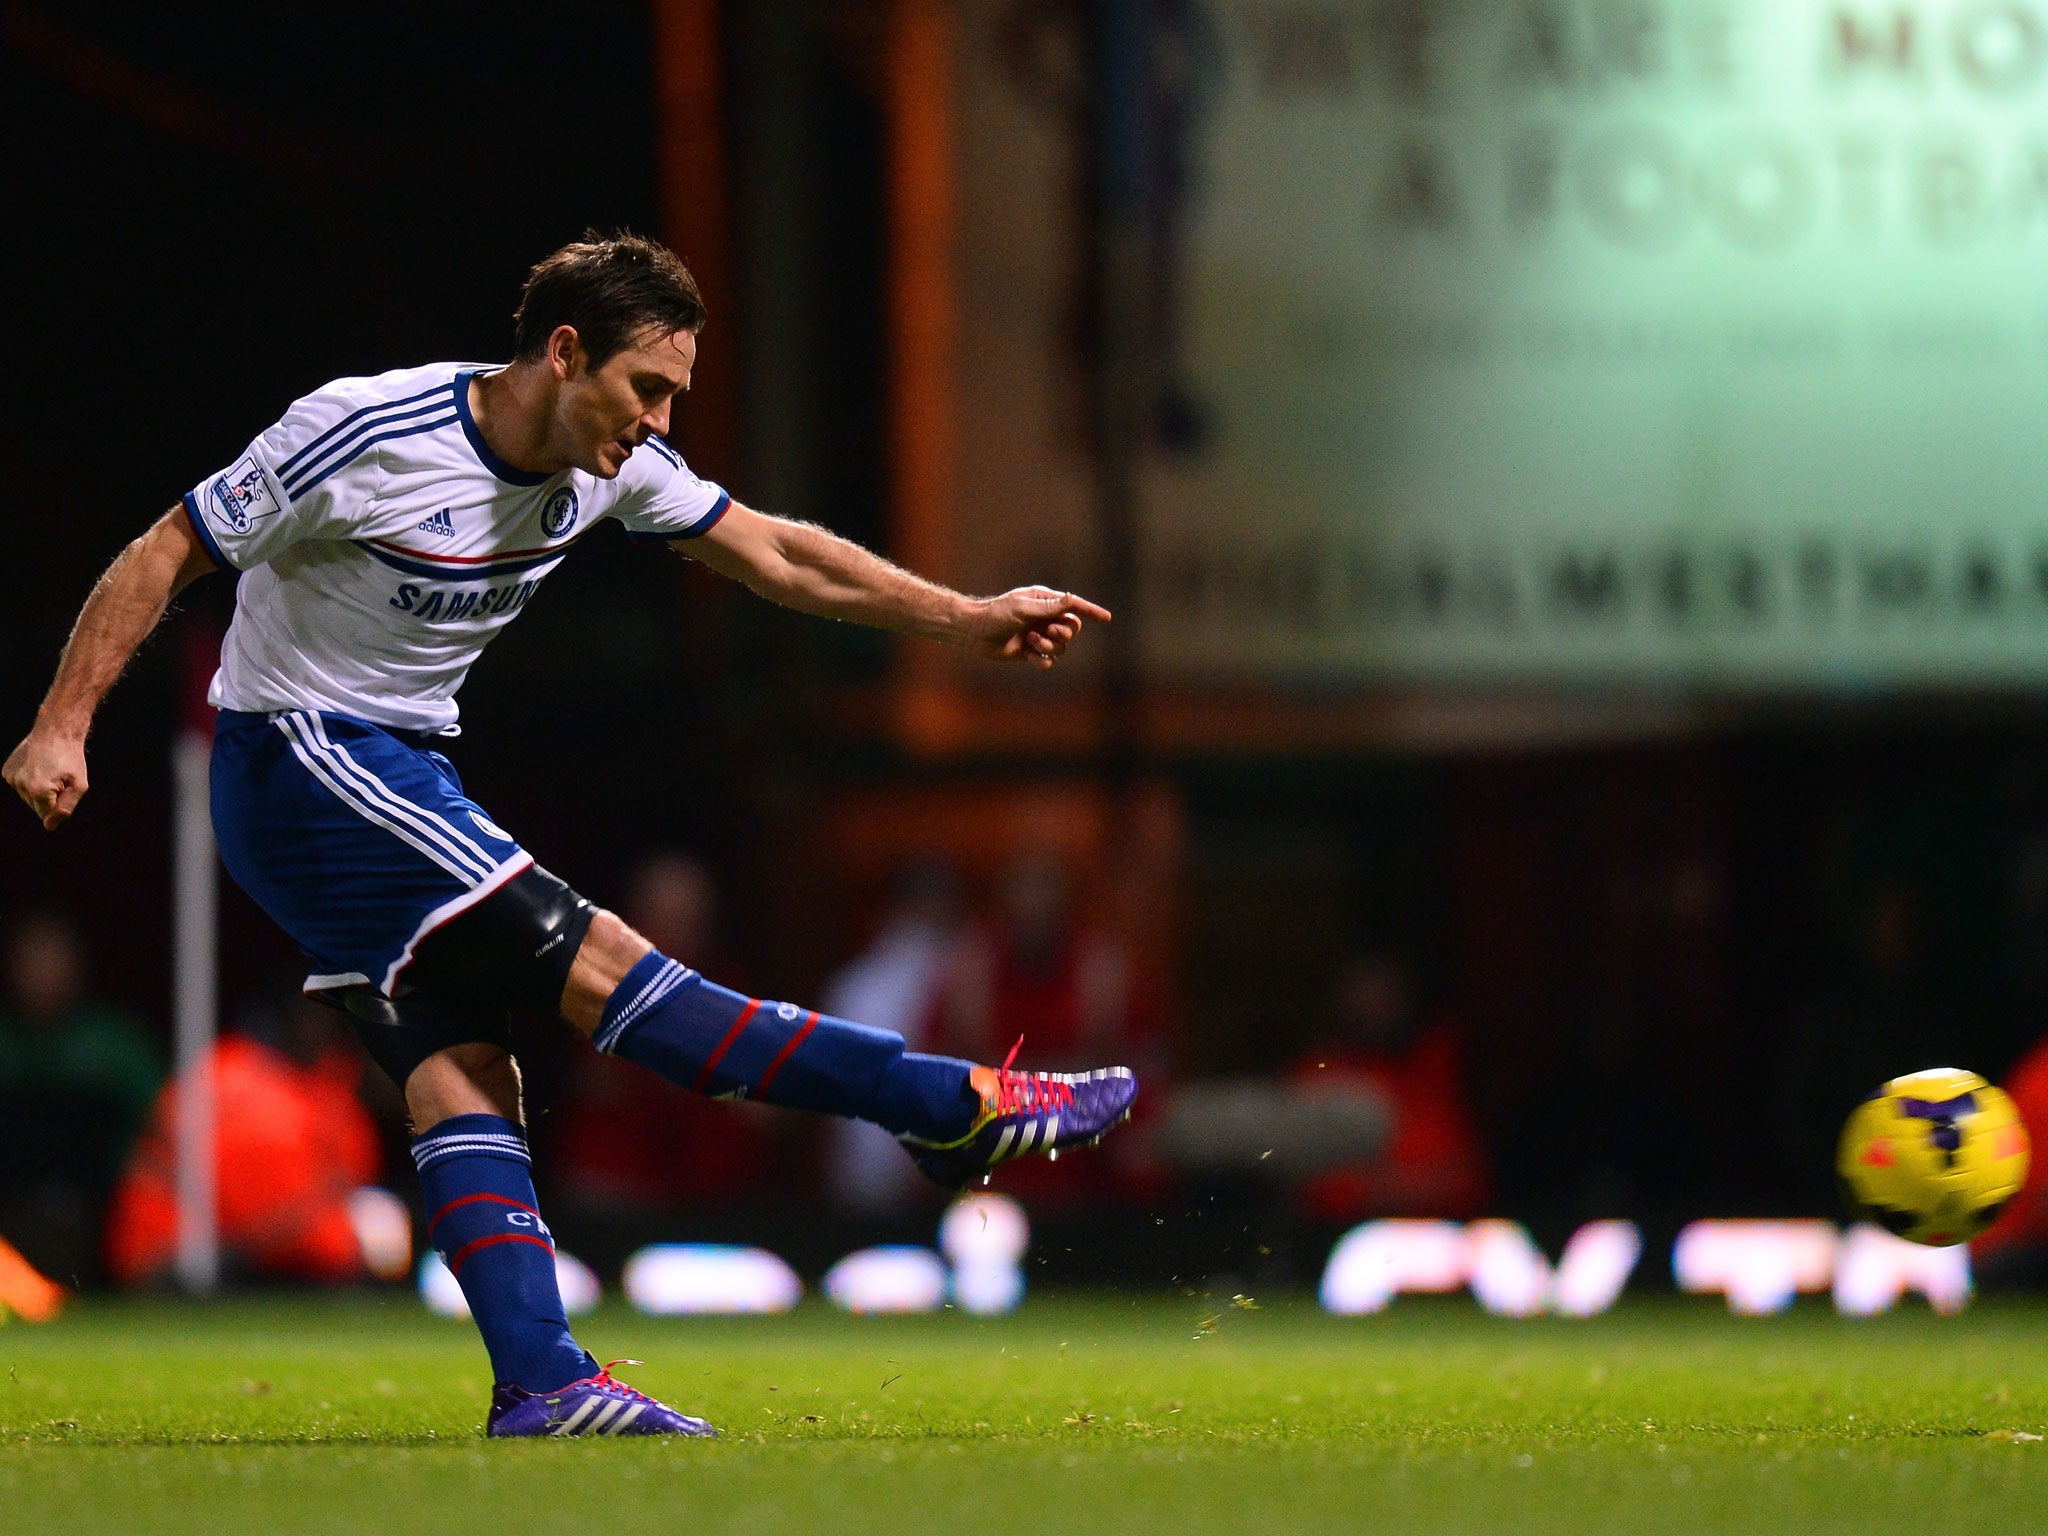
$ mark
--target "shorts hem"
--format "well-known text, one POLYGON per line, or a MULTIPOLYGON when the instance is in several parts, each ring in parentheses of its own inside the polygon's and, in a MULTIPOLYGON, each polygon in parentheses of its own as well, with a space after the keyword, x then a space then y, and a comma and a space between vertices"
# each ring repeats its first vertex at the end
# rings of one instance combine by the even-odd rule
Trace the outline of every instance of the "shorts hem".
POLYGON ((345 972, 307 975, 302 986, 302 993, 309 994, 369 984, 371 978, 360 972, 345 972))
POLYGON ((394 989, 406 968, 412 963, 417 946, 433 932, 493 894, 516 876, 535 864, 532 855, 522 850, 496 868, 478 885, 427 913, 406 943, 398 957, 387 967, 378 990, 387 997, 395 996, 394 989))

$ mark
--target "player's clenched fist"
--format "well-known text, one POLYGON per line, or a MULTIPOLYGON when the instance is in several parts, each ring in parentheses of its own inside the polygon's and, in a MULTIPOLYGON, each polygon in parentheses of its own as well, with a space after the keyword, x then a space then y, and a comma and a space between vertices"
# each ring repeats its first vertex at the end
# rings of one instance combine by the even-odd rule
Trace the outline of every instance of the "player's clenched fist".
POLYGON ((5 780, 37 816, 46 830, 54 830, 67 820, 89 787, 83 743, 33 732, 10 753, 0 771, 5 780))
POLYGON ((1108 623, 1111 612, 1077 595, 1042 587, 1025 587, 983 601, 973 648, 991 659, 1030 661, 1044 669, 1050 667, 1080 632, 1086 618, 1108 623))

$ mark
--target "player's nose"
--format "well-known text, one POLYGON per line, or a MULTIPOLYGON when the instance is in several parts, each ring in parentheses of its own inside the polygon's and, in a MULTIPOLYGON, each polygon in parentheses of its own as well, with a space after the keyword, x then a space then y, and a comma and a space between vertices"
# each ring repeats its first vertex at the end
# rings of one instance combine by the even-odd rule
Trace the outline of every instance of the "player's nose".
POLYGON ((670 424, 671 409, 669 400, 664 400, 658 407, 646 413, 642 418, 651 434, 666 435, 670 424))

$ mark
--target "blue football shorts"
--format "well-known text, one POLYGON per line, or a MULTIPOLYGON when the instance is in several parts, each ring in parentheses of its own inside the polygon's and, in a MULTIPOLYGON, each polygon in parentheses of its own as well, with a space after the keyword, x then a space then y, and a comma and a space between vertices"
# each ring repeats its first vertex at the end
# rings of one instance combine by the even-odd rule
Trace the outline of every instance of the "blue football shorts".
POLYGON ((307 992, 367 984, 393 997, 420 941, 533 865, 532 857, 465 795, 453 765, 421 737, 332 712, 299 710, 273 713, 219 712, 211 761, 210 800, 216 841, 229 874, 303 948, 311 964, 307 992))

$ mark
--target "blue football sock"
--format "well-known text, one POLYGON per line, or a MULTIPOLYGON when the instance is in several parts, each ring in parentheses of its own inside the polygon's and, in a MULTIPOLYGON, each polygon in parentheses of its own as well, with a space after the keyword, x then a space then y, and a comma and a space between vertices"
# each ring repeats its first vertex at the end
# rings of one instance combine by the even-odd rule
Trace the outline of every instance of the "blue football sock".
POLYGON ((596 1363, 571 1337, 557 1283, 552 1236, 539 1215, 524 1135, 515 1123, 494 1115, 470 1114, 446 1118, 411 1144, 428 1211, 428 1237, 460 1284, 487 1348, 496 1382, 546 1393, 596 1373, 596 1363))
POLYGON ((715 1097, 743 1097, 875 1122, 896 1134, 941 1142, 967 1133, 980 1109, 980 1098, 969 1084, 970 1063, 954 1058, 908 1052, 900 1035, 781 1003, 757 1001, 714 984, 656 951, 636 964, 606 1003, 594 1041, 600 1051, 617 1054, 693 1091, 715 1097))

